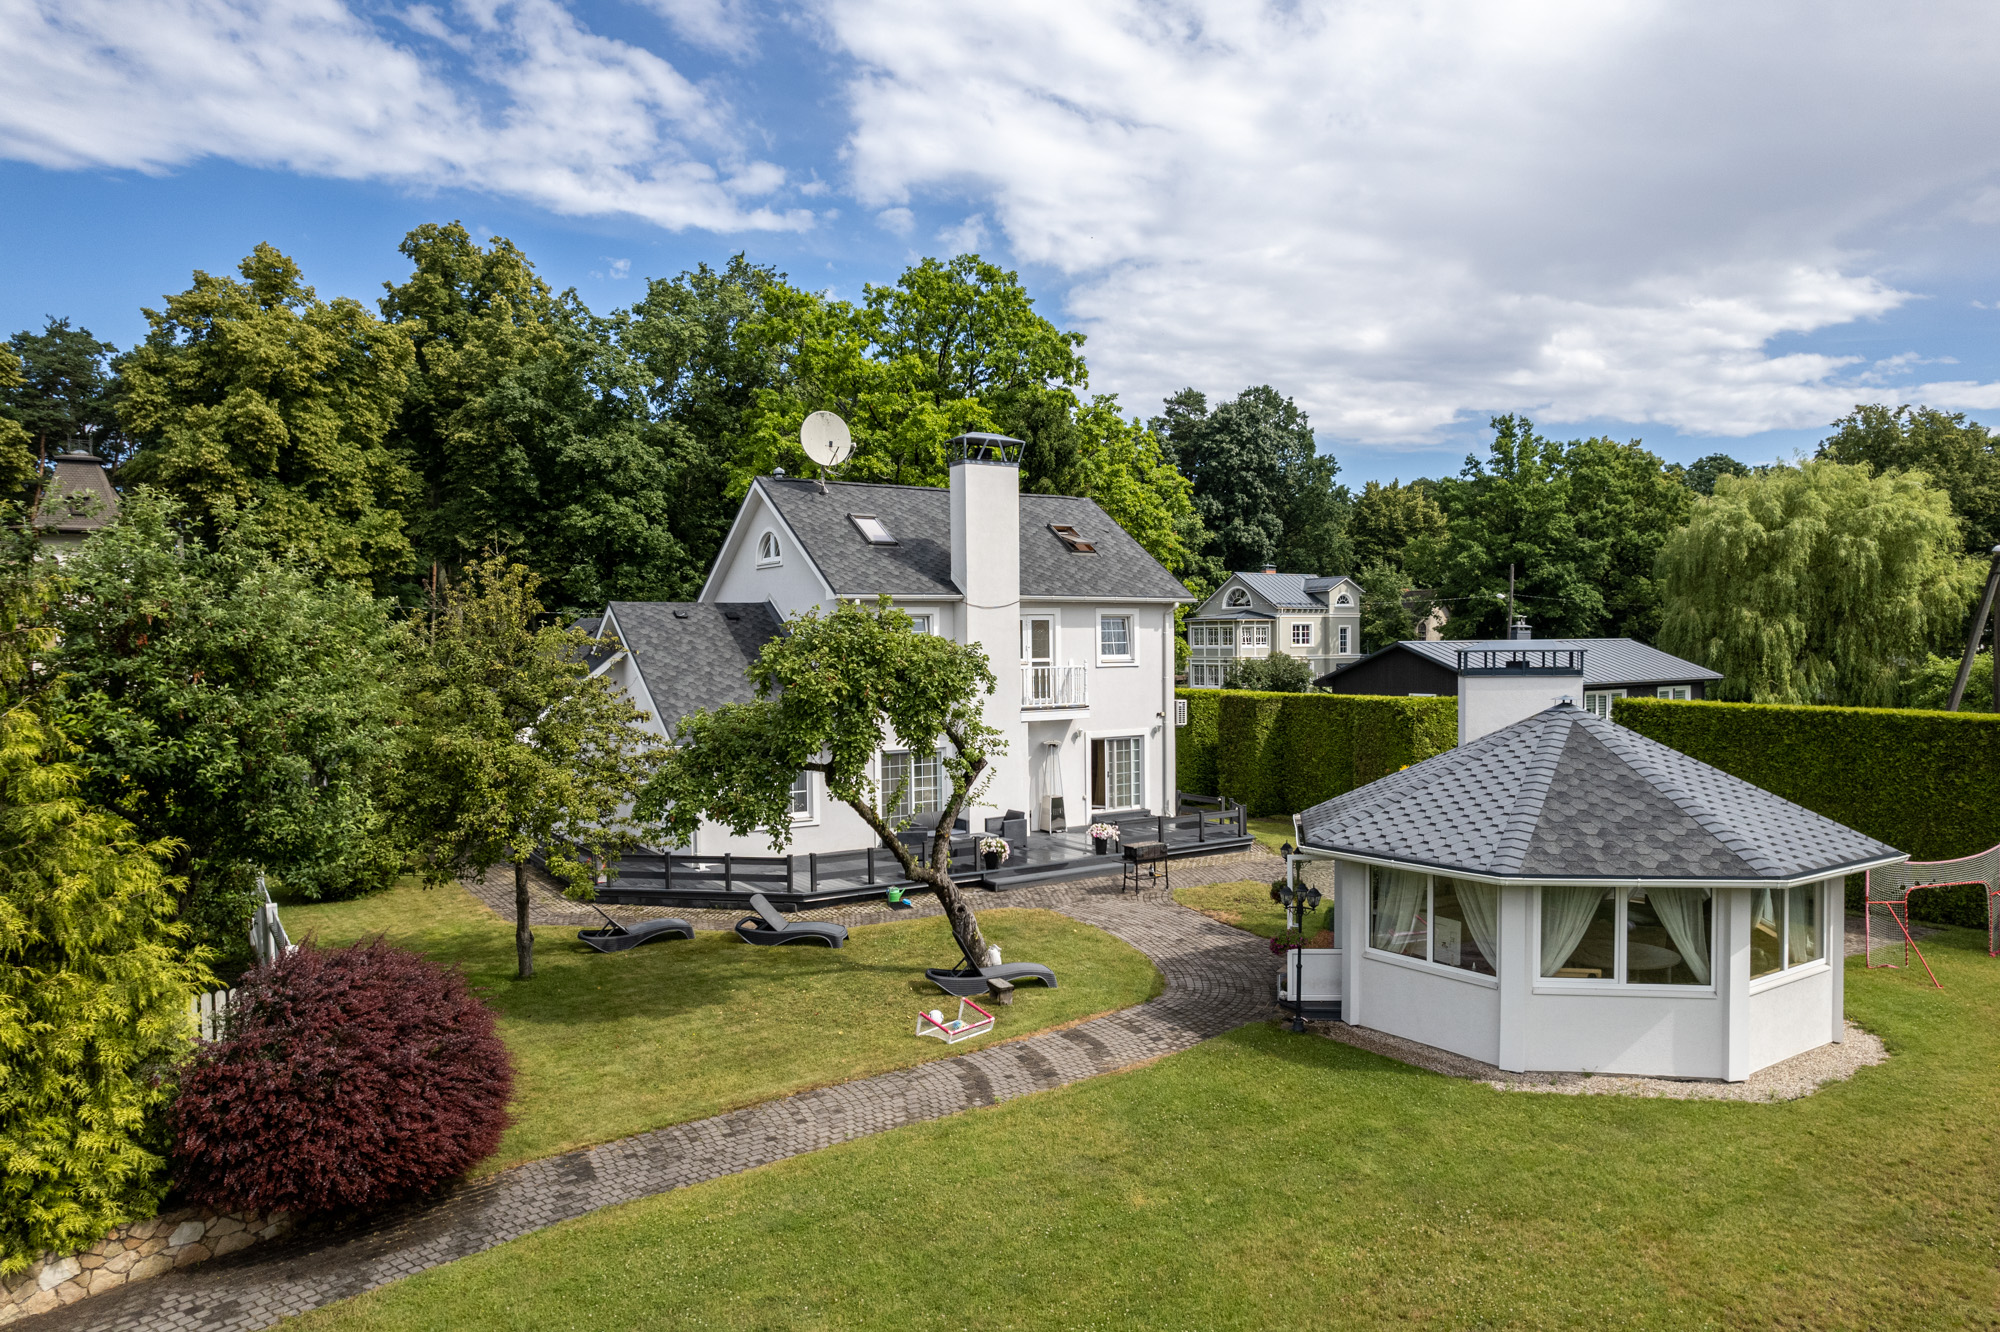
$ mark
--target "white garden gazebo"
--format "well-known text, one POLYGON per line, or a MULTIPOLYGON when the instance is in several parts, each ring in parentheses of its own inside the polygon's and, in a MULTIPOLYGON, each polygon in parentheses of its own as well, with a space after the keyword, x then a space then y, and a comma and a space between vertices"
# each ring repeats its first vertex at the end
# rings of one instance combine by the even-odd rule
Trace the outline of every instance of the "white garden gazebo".
POLYGON ((1568 1071, 1729 1080, 1842 1037, 1843 876, 1907 858, 1895 849, 1564 702, 1554 707, 1308 810, 1297 818, 1301 856, 1333 862, 1335 947, 1304 959, 1304 1000, 1337 1003, 1343 1020, 1518 1071, 1568 1071))

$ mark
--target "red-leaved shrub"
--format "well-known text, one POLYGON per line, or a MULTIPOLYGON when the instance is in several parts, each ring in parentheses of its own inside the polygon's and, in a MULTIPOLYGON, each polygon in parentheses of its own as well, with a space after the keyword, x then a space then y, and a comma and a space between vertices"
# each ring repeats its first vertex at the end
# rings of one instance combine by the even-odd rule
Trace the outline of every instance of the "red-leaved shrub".
POLYGON ((432 1190, 496 1150, 506 1123, 513 1068, 489 1010, 468 991, 461 975, 380 941, 324 950, 308 942, 275 964, 258 967, 243 978, 225 1039, 203 1046, 183 1070, 171 1116, 177 1184, 189 1199, 222 1210, 282 1210, 300 1213, 371 1209, 432 1190))

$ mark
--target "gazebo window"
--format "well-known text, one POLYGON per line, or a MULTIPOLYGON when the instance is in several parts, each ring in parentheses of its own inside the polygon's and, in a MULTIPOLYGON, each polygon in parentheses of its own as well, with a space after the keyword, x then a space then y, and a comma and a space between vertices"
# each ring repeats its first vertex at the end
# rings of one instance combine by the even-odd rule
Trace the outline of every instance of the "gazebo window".
POLYGON ((1488 976, 1496 975, 1498 895, 1495 887, 1418 872, 1380 868, 1371 869, 1370 947, 1488 976))
POLYGON ((1541 890, 1541 974, 1544 978, 1656 985, 1709 985, 1712 977, 1713 899, 1709 888, 1695 886, 1667 885, 1616 891, 1604 887, 1544 886, 1541 890))
POLYGON ((1818 884, 1799 887, 1754 890, 1752 897, 1751 974, 1754 979, 1821 959, 1824 953, 1818 899, 1818 884))

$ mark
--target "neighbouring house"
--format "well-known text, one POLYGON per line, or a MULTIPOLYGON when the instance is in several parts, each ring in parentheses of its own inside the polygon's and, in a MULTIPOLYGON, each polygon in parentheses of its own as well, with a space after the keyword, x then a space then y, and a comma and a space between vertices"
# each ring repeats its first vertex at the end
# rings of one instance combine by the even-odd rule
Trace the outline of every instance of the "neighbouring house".
POLYGON ((1567 700, 1598 716, 1609 718, 1612 698, 1631 696, 1702 700, 1709 685, 1723 678, 1719 673, 1631 639, 1532 639, 1525 625, 1516 624, 1516 637, 1500 640, 1400 641, 1320 677, 1313 682, 1321 691, 1346 694, 1459 698, 1460 744, 1567 700))
POLYGON ((1230 661, 1240 657, 1266 657, 1275 650, 1305 659, 1314 674, 1332 671, 1360 658, 1361 586, 1348 576, 1316 576, 1267 570, 1234 573, 1185 618, 1190 650, 1189 687, 1220 688, 1230 661))
POLYGON ((77 549, 90 534, 110 524, 119 514, 120 498, 111 483, 106 466, 95 454, 79 450, 57 454, 34 513, 42 544, 62 559, 77 549))
POLYGON ((1562 1071, 1731 1080, 1843 1037, 1843 891, 1845 875, 1903 861, 1906 854, 1570 704, 1557 705, 1297 815, 1301 856, 1333 863, 1335 947, 1295 955, 1291 981, 1305 1000, 1348 1021, 1517 1071, 1562 1071))
MULTIPOLYGON (((1174 626, 1175 606, 1193 600, 1182 585, 1090 499, 1019 493, 1018 440, 967 434, 949 442, 949 486, 943 489, 760 476, 751 485, 697 602, 684 604, 616 602, 584 625, 615 642, 594 664, 620 683, 665 735, 690 711, 753 696, 744 671, 789 616, 845 599, 869 602, 886 593, 926 631, 983 647, 999 682, 986 714, 1008 741, 978 808, 966 811, 969 829, 1019 810, 1031 832, 1081 830, 1095 818, 1174 814, 1174 626)), ((794 792, 795 850, 802 853, 852 851, 877 840, 859 816, 830 800, 819 775, 805 773, 794 792)), ((889 749, 877 757, 875 776, 885 789, 904 789, 902 816, 932 827, 948 788, 935 755, 889 749)), ((704 824, 687 853, 768 854, 768 842, 704 824)))

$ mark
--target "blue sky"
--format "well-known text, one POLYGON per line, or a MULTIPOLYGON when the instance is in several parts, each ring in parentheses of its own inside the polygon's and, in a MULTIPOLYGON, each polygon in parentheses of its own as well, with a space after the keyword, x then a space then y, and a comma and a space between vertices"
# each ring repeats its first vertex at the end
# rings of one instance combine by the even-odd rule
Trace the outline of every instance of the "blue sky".
POLYGON ((845 296, 922 256, 970 248, 1019 270, 1047 315, 1086 332, 1094 386, 1142 414, 1184 383, 1221 395, 1264 381, 1299 399, 1351 482, 1455 471, 1494 412, 1526 412, 1549 434, 1632 437, 1681 462, 1718 450, 1755 462, 1806 451, 1854 401, 1927 401, 2000 425, 1999 141, 1994 138, 2000 22, 1989 6, 1606 4, 1139 4, 1050 0, 944 6, 883 0, 657 0, 566 6, 555 0, 397 5, 346 0, 27 0, 0 8, 0 158, 1 329, 64 314, 125 346, 144 331, 139 309, 268 240, 296 257, 320 292, 372 298, 403 269, 395 244, 416 223, 454 218, 521 243, 547 277, 602 310, 636 300, 644 280, 742 251, 845 296))

